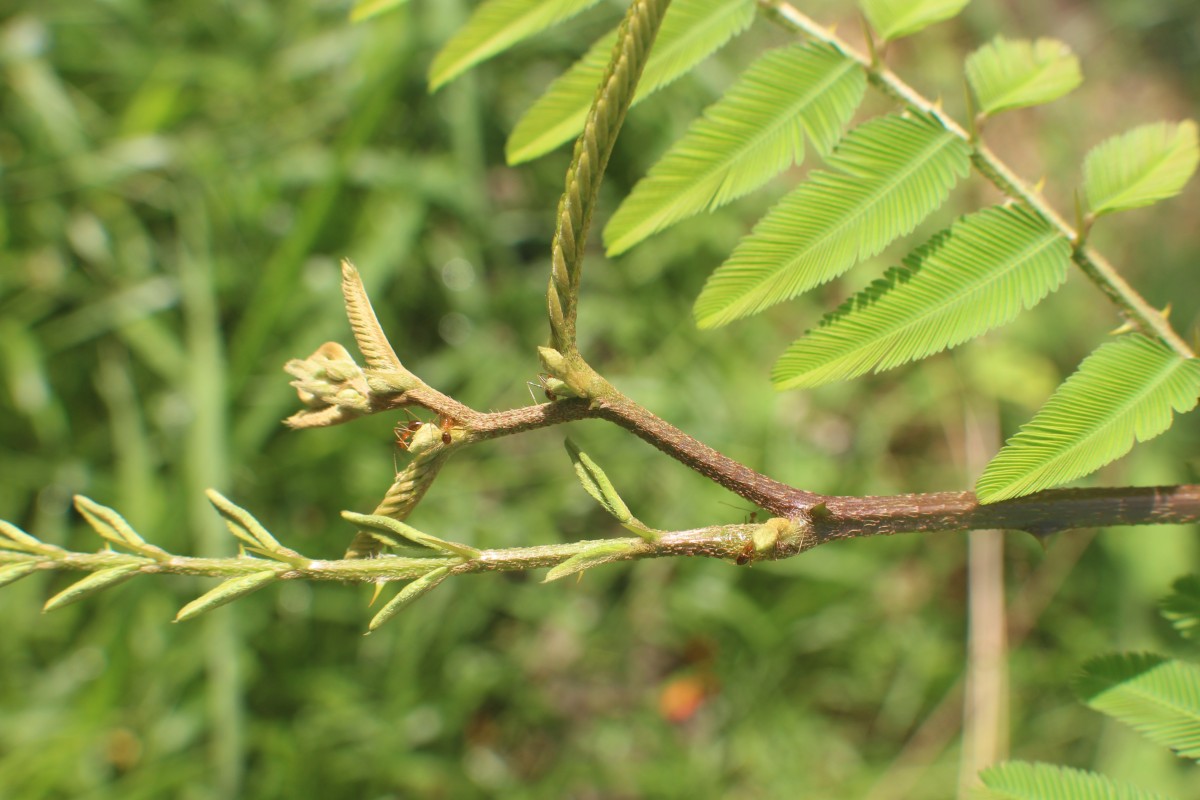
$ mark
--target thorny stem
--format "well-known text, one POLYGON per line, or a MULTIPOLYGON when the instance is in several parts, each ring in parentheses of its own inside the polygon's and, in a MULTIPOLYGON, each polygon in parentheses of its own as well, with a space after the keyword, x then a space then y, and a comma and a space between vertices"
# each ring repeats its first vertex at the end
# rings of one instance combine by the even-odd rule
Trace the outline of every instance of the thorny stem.
POLYGON ((1028 205, 1073 244, 1072 258, 1085 275, 1118 307, 1131 324, 1145 334, 1159 339, 1185 359, 1195 357, 1195 352, 1172 328, 1163 314, 1152 306, 1122 278, 1115 268, 1097 251, 1084 243, 1085 232, 1074 230, 1040 194, 1022 180, 985 145, 980 142, 948 115, 940 105, 927 99, 889 70, 853 48, 830 30, 820 25, 784 0, 758 0, 767 17, 787 28, 831 45, 863 67, 870 82, 886 94, 917 110, 934 117, 950 132, 960 138, 972 148, 972 160, 979 172, 1003 193, 1028 205))

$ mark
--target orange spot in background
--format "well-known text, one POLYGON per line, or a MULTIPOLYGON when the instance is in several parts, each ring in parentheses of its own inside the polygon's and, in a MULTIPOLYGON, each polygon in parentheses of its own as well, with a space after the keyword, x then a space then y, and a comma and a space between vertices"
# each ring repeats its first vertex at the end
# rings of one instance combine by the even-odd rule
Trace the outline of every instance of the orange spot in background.
POLYGON ((666 720, 675 724, 681 724, 691 719, 705 703, 710 692, 709 683, 697 675, 685 675, 668 680, 662 687, 659 695, 658 706, 660 715, 666 720))

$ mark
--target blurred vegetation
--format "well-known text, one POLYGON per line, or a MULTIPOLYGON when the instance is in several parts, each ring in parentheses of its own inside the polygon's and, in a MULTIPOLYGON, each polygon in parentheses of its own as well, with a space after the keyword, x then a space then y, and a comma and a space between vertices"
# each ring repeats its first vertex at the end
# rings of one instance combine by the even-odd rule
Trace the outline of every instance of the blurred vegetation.
MULTIPOLYGON (((337 292, 337 258, 354 259, 403 360, 428 382, 483 410, 527 404, 542 339, 549 242, 566 151, 514 170, 503 166, 503 136, 546 83, 621 13, 613 1, 429 96, 423 78, 434 53, 470 9, 464 1, 421 2, 360 27, 346 23, 346 2, 150 3, 9 2, 0 25, 0 515, 48 540, 87 549, 95 539, 69 509, 77 491, 117 508, 150 539, 178 553, 232 553, 234 546, 201 496, 213 485, 260 517, 286 543, 312 556, 339 556, 351 535, 337 510, 369 511, 391 480, 393 419, 292 434, 278 423, 297 406, 280 365, 330 339, 350 343, 337 292)), ((0 796, 50 798, 389 797, 802 797, 945 798, 956 784, 965 630, 965 537, 944 535, 845 542, 781 564, 651 563, 604 568, 545 587, 533 576, 478 576, 450 582, 375 635, 363 639, 369 589, 291 584, 243 600, 198 623, 169 626, 174 611, 205 588, 197 580, 145 578, 43 618, 36 610, 69 576, 33 577, 0 592, 0 796)), ((823 493, 874 494, 968 487, 983 459, 974 440, 1010 433, 1118 320, 1080 277, 1012 327, 919 366, 803 394, 773 395, 766 378, 775 355, 823 311, 811 298, 715 334, 694 331, 689 307, 709 271, 788 181, 706 219, 687 222, 609 263, 597 250, 588 266, 580 314, 581 350, 628 395, 722 451, 780 479, 823 493)), ((1006 538, 1008 594, 1029 628, 1010 653, 1013 755, 1086 767, 1188 797, 1198 785, 1182 764, 1075 703, 1066 680, 1086 657, 1105 649, 1173 646, 1152 604, 1177 575, 1197 568, 1196 527, 1064 533, 1043 548, 1023 534, 1006 538)), ((919 88, 961 111, 961 57, 993 34, 1063 37, 1083 59, 1085 86, 1053 107, 1002 117, 988 133, 994 146, 1068 211, 1083 152, 1102 138, 1142 122, 1197 116, 1200 16, 1188 0, 1059 4, 979 0, 963 17, 896 46, 888 59, 919 88)), ((487 547, 612 535, 616 527, 579 488, 560 445, 564 430, 547 430, 472 449, 449 465, 411 522, 433 533, 487 547)), ((675 528, 745 518, 753 510, 614 427, 591 421, 571 430, 648 524, 675 528)), ((1169 204, 1104 222, 1095 239, 1150 301, 1173 304, 1177 328, 1195 333, 1198 190, 1169 204)), ((630 115, 605 190, 609 207, 754 54, 785 37, 762 19, 720 56, 630 115)), ((1103 484, 1197 481, 1200 426, 1194 414, 1100 475, 1103 484)), ((823 292, 826 309, 874 274, 862 267, 823 292)), ((855 30, 849 4, 823 1, 811 13, 855 30)), ((964 204, 991 196, 976 178, 956 194, 964 204)), ((948 206, 930 224, 941 228, 958 213, 948 206)))

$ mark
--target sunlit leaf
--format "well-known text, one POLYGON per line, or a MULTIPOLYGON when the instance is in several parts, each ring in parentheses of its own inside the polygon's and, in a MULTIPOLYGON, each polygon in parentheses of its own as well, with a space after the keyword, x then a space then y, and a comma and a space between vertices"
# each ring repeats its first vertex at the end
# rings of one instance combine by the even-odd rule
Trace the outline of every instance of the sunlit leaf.
POLYGON ((1091 214, 1097 215, 1148 205, 1178 194, 1194 172, 1200 155, 1196 124, 1189 120, 1177 124, 1161 122, 1142 126, 1104 141, 1089 152, 1084 163, 1084 186, 1091 214))
POLYGON ((600 565, 618 560, 630 552, 631 548, 627 542, 614 541, 600 543, 571 557, 549 570, 543 582, 549 583, 600 565))
POLYGON ((982 112, 992 114, 1005 110, 1048 103, 1070 92, 1081 83, 1082 77, 1078 60, 1066 44, 1056 39, 1042 38, 1035 41, 1011 40, 998 36, 989 43, 975 51, 966 59, 966 74, 982 112))
POLYGON ((373 632, 409 605, 436 587, 450 575, 450 567, 443 566, 432 570, 405 585, 372 619, 368 625, 368 632, 373 632))
POLYGON ((468 20, 434 58, 429 74, 430 89, 435 90, 477 64, 508 49, 519 42, 578 14, 596 4, 599 0, 487 0, 476 8, 468 20))
POLYGON ((1114 654, 1095 658, 1085 664, 1082 675, 1075 682, 1076 691, 1088 705, 1131 726, 1156 743, 1169 747, 1182 756, 1194 759, 1200 758, 1200 666, 1151 654, 1114 654))
POLYGON ((772 378, 777 389, 789 389, 856 377, 870 370, 883 371, 956 345, 1012 320, 1023 310, 1030 308, 1065 281, 1071 250, 1069 242, 1030 210, 1017 206, 988 208, 964 218, 905 260, 906 268, 895 268, 824 319, 821 326, 793 344, 777 362, 772 378))
POLYGON ((814 42, 771 51, 752 64, 719 101, 711 105, 638 184, 613 215, 603 234, 611 256, 624 251, 648 236, 694 214, 719 207, 755 189, 792 164, 803 162, 805 134, 822 155, 830 150, 863 97, 866 75, 859 65, 828 45, 814 42))
MULTIPOLYGON (((664 18, 649 59, 638 85, 633 105, 682 75, 747 27, 754 18, 755 4, 753 0, 674 0, 664 18)), ((587 113, 610 58, 616 38, 615 29, 595 43, 584 56, 553 84, 520 119, 509 138, 506 148, 507 163, 514 164, 533 159, 576 137, 583 129, 587 113)))
POLYGON ((1096 773, 1055 765, 1020 762, 1007 762, 986 768, 979 774, 985 788, 970 796, 979 800, 1171 800, 1166 796, 1145 790, 1131 784, 1117 781, 1096 773))
POLYGON ((969 0, 860 0, 860 5, 873 30, 884 40, 893 40, 913 34, 931 25, 954 17, 966 6, 969 0))
POLYGON ((699 327, 717 327, 782 302, 840 275, 858 261, 876 254, 894 239, 909 232, 943 202, 958 179, 967 173, 969 151, 965 142, 927 117, 893 115, 869 121, 847 134, 827 161, 837 172, 817 171, 773 208, 738 245, 730 258, 711 275, 695 304, 694 313, 699 327))
POLYGON ((140 565, 124 565, 109 568, 92 573, 63 590, 46 601, 43 607, 44 611, 56 610, 89 597, 103 590, 119 584, 139 575, 140 565))
POLYGON ((1186 412, 1195 407, 1200 389, 1200 359, 1184 359, 1163 345, 1137 334, 1102 345, 1064 382, 1031 421, 1015 435, 985 469, 975 488, 981 502, 987 503, 1028 494, 1087 475, 1128 452, 1136 441, 1145 441, 1165 431, 1172 424, 1173 412, 1186 412))

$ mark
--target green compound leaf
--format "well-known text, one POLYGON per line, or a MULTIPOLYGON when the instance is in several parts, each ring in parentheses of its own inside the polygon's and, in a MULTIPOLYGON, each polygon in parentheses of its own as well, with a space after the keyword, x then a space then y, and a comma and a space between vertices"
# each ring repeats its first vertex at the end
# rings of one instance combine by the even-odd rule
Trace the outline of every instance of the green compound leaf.
POLYGON ((827 154, 861 101, 865 90, 865 73, 858 64, 827 44, 813 43, 772 50, 753 63, 719 101, 708 108, 637 185, 615 213, 603 232, 609 256, 619 254, 652 234, 702 211, 711 211, 757 188, 782 171, 804 160, 806 134, 820 153, 827 154))
POLYGON ((814 171, 809 179, 775 205, 708 280, 693 309, 699 327, 715 327, 758 312, 839 276, 861 259, 873 256, 896 238, 907 233, 944 201, 953 185, 969 171, 968 145, 929 117, 892 115, 869 121, 847 134, 827 162, 840 172, 814 171))
POLYGON ((1172 594, 1164 598, 1160 604, 1160 610, 1163 615, 1184 638, 1195 640, 1200 638, 1200 576, 1190 575, 1179 579, 1172 586, 1172 594))
POLYGON ((806 387, 859 376, 869 370, 881 371, 943 351, 1012 320, 1023 310, 1033 307, 1065 280, 1071 249, 1070 243, 1029 209, 1015 206, 990 208, 965 217, 905 260, 906 268, 895 268, 824 319, 819 327, 792 345, 777 362, 771 379, 778 390, 806 387))
POLYGON ((1089 152, 1084 162, 1084 188, 1091 213, 1096 216, 1115 211, 1145 206, 1178 194, 1194 172, 1200 155, 1196 122, 1188 120, 1177 124, 1163 122, 1146 125, 1104 141, 1089 152))
POLYGON ((1184 359, 1163 345, 1137 334, 1102 345, 1064 382, 1031 421, 1018 432, 986 467, 975 488, 980 502, 989 503, 1033 493, 1086 475, 1127 453, 1136 441, 1145 441, 1165 431, 1173 421, 1172 411, 1182 413, 1195 407, 1200 389, 1200 359, 1184 359))
MULTIPOLYGON (((755 0, 675 0, 666 13, 633 100, 633 105, 678 78, 747 27, 754 18, 755 0)), ((511 134, 506 146, 506 158, 510 165, 533 159, 574 138, 583 128, 589 108, 609 61, 616 38, 615 29, 595 43, 583 58, 557 79, 522 117, 511 134)))
POLYGON ((407 584, 374 616, 368 625, 368 633, 373 632, 413 602, 439 585, 450 573, 450 567, 444 566, 432 570, 407 584))
POLYGON ((1200 759, 1200 666, 1151 654, 1128 653, 1102 656, 1091 660, 1084 665, 1083 674, 1075 681, 1075 690, 1086 704, 1133 727, 1152 741, 1170 748, 1180 755, 1192 759, 1200 759))
POLYGON ((48 600, 43 607, 43 611, 49 611, 56 610, 84 599, 103 590, 124 582, 136 576, 140 568, 140 565, 125 565, 101 570, 93 573, 68 587, 48 600))
POLYGON ((980 800, 1171 800, 1167 796, 1145 790, 1131 784, 1114 780, 1093 772, 1046 764, 1019 762, 1008 762, 986 768, 979 775, 985 787, 971 796, 980 800))
POLYGON ((360 22, 388 12, 407 4, 410 0, 357 0, 350 13, 350 19, 354 22, 360 22))
POLYGON ((1081 83, 1082 77, 1078 60, 1066 44, 1056 39, 1011 40, 998 36, 989 43, 975 51, 966 59, 966 74, 982 112, 989 115, 1005 110, 1048 103, 1070 92, 1081 83))
POLYGON ((510 48, 521 41, 569 19, 596 4, 600 0, 488 0, 478 6, 464 25, 442 49, 434 59, 429 71, 429 87, 432 92, 477 64, 510 48))
POLYGON ((931 25, 954 17, 966 6, 969 0, 860 0, 860 5, 873 30, 885 41, 895 40, 915 33, 931 25))
POLYGON ((187 621, 256 591, 275 581, 278 577, 277 571, 264 570, 224 581, 216 587, 183 607, 177 614, 174 621, 179 622, 187 621))
POLYGON ((548 583, 591 568, 597 566, 619 560, 631 550, 630 545, 626 542, 613 541, 599 544, 573 556, 549 570, 543 582, 548 583))

